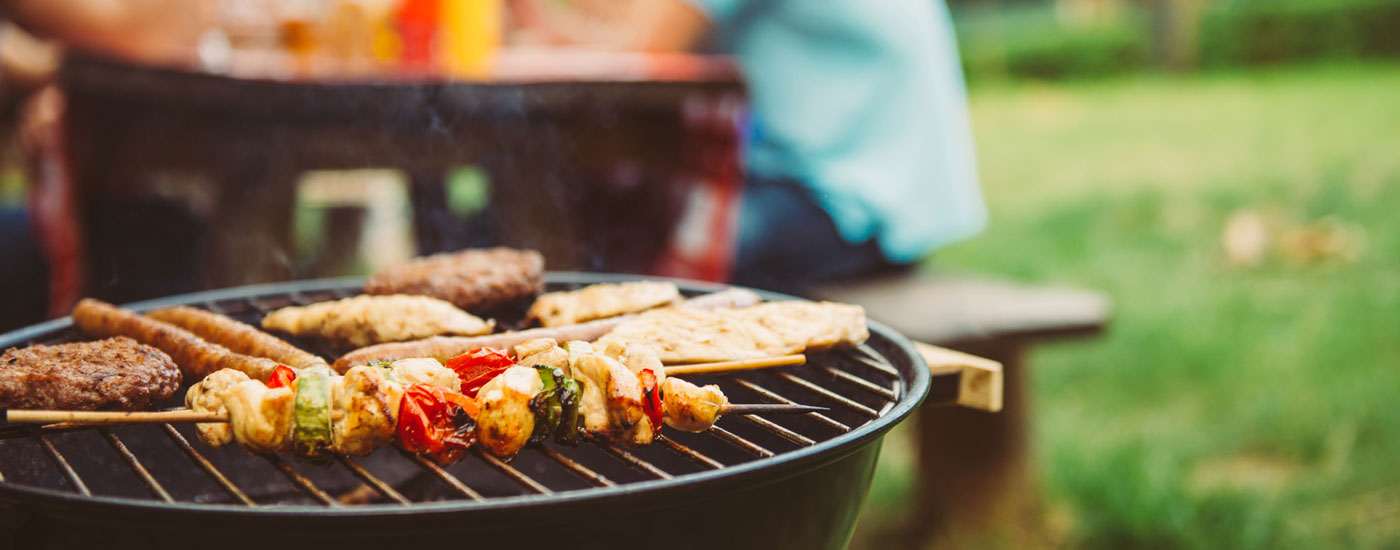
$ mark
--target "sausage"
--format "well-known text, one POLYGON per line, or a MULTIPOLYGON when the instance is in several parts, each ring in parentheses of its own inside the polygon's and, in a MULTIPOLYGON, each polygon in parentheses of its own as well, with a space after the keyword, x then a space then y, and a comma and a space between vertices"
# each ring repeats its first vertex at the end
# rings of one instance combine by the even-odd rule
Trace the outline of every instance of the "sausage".
MULTIPOLYGON (((354 366, 366 365, 372 361, 393 360, 418 357, 430 357, 444 361, 478 348, 488 347, 500 349, 508 349, 525 341, 543 338, 551 338, 558 342, 577 340, 591 341, 600 338, 622 322, 636 315, 625 315, 617 317, 552 328, 539 328, 473 337, 435 337, 409 342, 381 344, 358 349, 343 356, 335 362, 334 367, 337 372, 343 372, 354 366)), ((680 303, 677 307, 704 309, 723 307, 738 307, 755 304, 761 299, 756 293, 742 289, 729 289, 692 298, 680 303)))
POLYGON ((197 381, 214 372, 224 368, 231 368, 242 372, 257 380, 266 381, 279 363, 269 359, 238 354, 222 346, 211 343, 183 329, 168 323, 144 317, 134 312, 86 297, 76 305, 72 313, 73 321, 80 331, 90 336, 99 337, 127 336, 139 342, 156 347, 169 354, 180 368, 185 382, 197 381))
POLYGON ((211 343, 223 346, 236 353, 270 359, 289 366, 300 368, 327 363, 324 359, 300 349, 274 336, 224 315, 185 306, 177 306, 149 311, 145 316, 174 325, 189 331, 211 343))

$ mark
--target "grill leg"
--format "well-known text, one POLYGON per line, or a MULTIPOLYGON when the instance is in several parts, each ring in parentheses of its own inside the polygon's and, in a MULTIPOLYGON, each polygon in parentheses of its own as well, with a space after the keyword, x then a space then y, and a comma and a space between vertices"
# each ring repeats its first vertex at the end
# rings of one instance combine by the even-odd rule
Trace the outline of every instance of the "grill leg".
POLYGON ((956 547, 958 542, 986 531, 991 526, 1012 526, 1010 542, 1014 544, 1034 532, 1038 506, 1029 460, 1028 406, 1024 365, 1027 347, 1024 341, 995 341, 979 345, 952 346, 959 350, 1002 362, 1005 368, 1004 409, 998 413, 989 413, 961 407, 923 407, 919 412, 918 430, 919 474, 918 514, 914 517, 911 529, 917 540, 942 539, 956 547))

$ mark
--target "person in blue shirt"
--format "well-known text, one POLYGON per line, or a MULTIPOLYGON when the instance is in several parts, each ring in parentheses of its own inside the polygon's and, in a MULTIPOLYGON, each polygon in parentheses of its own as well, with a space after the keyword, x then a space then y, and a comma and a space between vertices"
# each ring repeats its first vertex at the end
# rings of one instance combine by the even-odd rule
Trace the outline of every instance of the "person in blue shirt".
POLYGON ((609 32, 616 48, 646 51, 692 50, 703 44, 737 58, 750 91, 754 121, 745 158, 748 176, 739 214, 739 237, 733 283, 801 294, 821 284, 911 267, 935 249, 981 232, 987 216, 977 177, 965 90, 949 15, 943 0, 638 0, 621 28, 609 32))

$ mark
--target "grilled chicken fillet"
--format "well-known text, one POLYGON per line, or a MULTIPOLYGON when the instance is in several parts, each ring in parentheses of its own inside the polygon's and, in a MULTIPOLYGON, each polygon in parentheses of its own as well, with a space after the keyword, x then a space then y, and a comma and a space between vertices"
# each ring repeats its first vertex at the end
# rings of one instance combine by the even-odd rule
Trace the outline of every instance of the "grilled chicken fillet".
POLYGON ((674 303, 683 298, 674 283, 653 281, 639 281, 615 284, 601 284, 591 285, 578 290, 546 293, 538 297, 527 314, 527 319, 536 319, 545 327, 555 327, 642 311, 674 303))
POLYGON ((300 336, 314 336, 357 347, 380 343, 422 339, 437 335, 478 335, 491 332, 495 325, 463 311, 448 302, 425 296, 394 295, 378 296, 366 295, 303 306, 286 307, 275 311, 263 319, 261 327, 300 336))

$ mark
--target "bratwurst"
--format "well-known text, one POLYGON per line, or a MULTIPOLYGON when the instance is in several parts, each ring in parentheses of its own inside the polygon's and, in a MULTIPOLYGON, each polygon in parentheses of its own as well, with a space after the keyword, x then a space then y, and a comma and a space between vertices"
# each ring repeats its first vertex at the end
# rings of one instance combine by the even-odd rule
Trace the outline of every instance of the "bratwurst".
POLYGON ((224 368, 233 368, 259 380, 267 380, 279 364, 274 360, 235 353, 224 347, 209 342, 185 330, 170 324, 145 317, 132 311, 86 297, 76 305, 72 313, 73 322, 83 334, 98 337, 127 336, 141 343, 156 347, 170 355, 183 373, 184 379, 192 382, 200 380, 212 373, 224 368))

